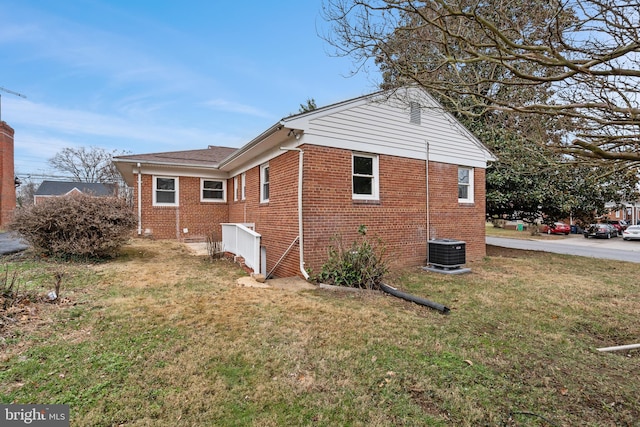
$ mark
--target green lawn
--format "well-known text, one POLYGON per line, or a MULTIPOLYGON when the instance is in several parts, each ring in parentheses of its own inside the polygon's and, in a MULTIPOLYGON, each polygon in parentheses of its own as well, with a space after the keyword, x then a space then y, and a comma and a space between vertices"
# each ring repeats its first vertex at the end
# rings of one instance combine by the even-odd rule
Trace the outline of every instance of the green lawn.
POLYGON ((490 248, 488 258, 470 265, 472 274, 450 276, 410 269, 389 276, 388 284, 448 306, 452 312, 448 315, 380 294, 247 288, 236 286, 235 280, 245 273, 225 260, 212 263, 188 253, 180 244, 166 242, 134 241, 118 260, 96 265, 60 264, 38 261, 15 261, 4 264, 12 271, 18 271, 24 287, 44 294, 52 286, 54 271, 65 271, 61 304, 40 303, 14 309, 17 323, 8 322, 0 331, 0 401, 4 403, 69 403, 73 426, 271 426, 294 425, 327 426, 479 426, 608 426, 637 425, 640 415, 638 373, 639 351, 600 353, 597 347, 640 342, 640 291, 637 279, 637 264, 607 261, 605 267, 592 259, 490 248))

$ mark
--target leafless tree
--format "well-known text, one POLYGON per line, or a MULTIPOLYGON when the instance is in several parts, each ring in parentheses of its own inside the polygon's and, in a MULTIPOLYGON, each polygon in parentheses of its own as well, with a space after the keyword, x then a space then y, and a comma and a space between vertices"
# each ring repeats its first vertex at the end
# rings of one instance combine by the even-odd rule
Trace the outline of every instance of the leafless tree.
POLYGON ((49 164, 58 171, 71 175, 76 180, 80 182, 89 182, 112 183, 119 182, 121 177, 112 162, 112 156, 122 154, 116 151, 110 152, 102 148, 96 147, 66 147, 49 160, 49 164))
POLYGON ((381 67, 387 86, 414 83, 427 89, 458 114, 477 117, 493 112, 516 113, 519 117, 534 116, 553 121, 555 129, 564 128, 564 137, 550 142, 566 153, 583 158, 604 159, 622 162, 635 168, 640 162, 640 3, 636 0, 442 0, 325 0, 323 12, 332 29, 323 36, 336 48, 336 54, 353 57, 358 69, 373 60, 381 67))
POLYGON ((126 152, 114 150, 110 152, 102 148, 96 147, 78 147, 74 148, 66 147, 49 160, 50 165, 59 171, 71 175, 76 180, 80 182, 93 182, 117 184, 118 191, 118 195, 124 198, 128 203, 132 203, 132 189, 128 187, 112 161, 112 156, 127 154, 126 152))
POLYGON ((34 196, 38 186, 29 178, 25 178, 27 179, 22 179, 20 185, 16 189, 16 193, 17 205, 21 207, 29 206, 34 204, 34 196))

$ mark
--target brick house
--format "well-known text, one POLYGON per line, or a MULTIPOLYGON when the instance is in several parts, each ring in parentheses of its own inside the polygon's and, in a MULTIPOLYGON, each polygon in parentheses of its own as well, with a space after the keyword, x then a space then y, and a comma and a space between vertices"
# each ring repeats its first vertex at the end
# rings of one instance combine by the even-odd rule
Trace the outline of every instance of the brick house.
POLYGON ((113 159, 128 185, 134 186, 134 198, 139 220, 138 235, 150 234, 158 238, 195 239, 211 233, 222 238, 226 246, 229 226, 250 231, 260 241, 260 261, 252 266, 255 271, 272 272, 276 276, 307 275, 308 268, 317 271, 325 261, 332 237, 340 235, 347 244, 355 239, 359 225, 367 225, 368 235, 384 239, 393 267, 426 265, 428 239, 448 238, 466 241, 467 260, 476 260, 485 256, 485 169, 493 157, 487 148, 422 90, 408 89, 392 94, 381 92, 353 99, 282 119, 241 148, 210 147, 203 150, 121 156, 113 159))
POLYGON ((56 181, 44 180, 39 186, 34 195, 34 204, 37 204, 45 199, 53 197, 62 197, 77 194, 85 194, 97 197, 106 196, 115 196, 117 188, 115 184, 96 183, 92 183, 69 181, 56 181))

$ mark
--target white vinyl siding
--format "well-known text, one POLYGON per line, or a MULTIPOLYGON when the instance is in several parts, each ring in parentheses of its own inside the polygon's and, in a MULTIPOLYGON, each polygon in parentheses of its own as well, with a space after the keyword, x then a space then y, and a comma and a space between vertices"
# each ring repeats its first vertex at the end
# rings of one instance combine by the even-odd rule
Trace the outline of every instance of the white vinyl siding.
POLYGON ((157 176, 153 176, 153 206, 179 206, 179 182, 178 177, 157 176))
POLYGON ((414 108, 414 120, 418 119, 417 114, 420 110, 420 124, 411 124, 411 107, 409 102, 391 99, 379 102, 357 101, 324 115, 310 116, 308 123, 292 123, 287 125, 305 128, 304 140, 314 144, 355 151, 370 152, 423 160, 427 158, 427 142, 429 146, 429 159, 436 162, 483 168, 492 157, 485 147, 449 114, 445 112, 431 99, 426 97, 412 101, 414 108))

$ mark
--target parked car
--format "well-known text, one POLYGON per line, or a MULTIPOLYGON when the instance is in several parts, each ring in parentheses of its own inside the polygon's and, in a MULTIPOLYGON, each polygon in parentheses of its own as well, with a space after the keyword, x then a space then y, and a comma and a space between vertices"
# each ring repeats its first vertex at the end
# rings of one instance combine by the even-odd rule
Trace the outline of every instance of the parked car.
POLYGON ((552 225, 543 224, 540 231, 543 233, 552 234, 561 234, 568 235, 572 229, 569 225, 562 222, 556 222, 552 225))
POLYGON ((640 225, 629 225, 623 232, 623 240, 640 240, 640 225))
POLYGON ((624 230, 628 227, 629 224, 624 220, 608 220, 605 222, 613 226, 617 231, 618 235, 622 235, 624 230))
POLYGON ((598 238, 605 238, 609 239, 612 237, 618 237, 618 232, 612 225, 608 224, 592 224, 584 230, 583 234, 585 238, 593 237, 598 238))

